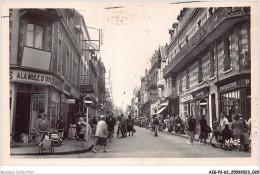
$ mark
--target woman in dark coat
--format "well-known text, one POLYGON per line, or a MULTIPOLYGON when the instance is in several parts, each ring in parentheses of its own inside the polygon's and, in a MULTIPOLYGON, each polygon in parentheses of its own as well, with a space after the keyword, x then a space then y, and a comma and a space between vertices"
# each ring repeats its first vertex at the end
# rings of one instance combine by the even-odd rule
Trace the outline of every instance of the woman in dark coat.
POLYGON ((124 116, 125 115, 121 115, 120 129, 122 134, 121 138, 126 137, 127 137, 127 129, 126 120, 124 116))
POLYGON ((131 116, 131 115, 128 116, 127 125, 127 131, 129 134, 130 137, 130 132, 132 132, 132 137, 133 135, 134 121, 131 116))
POLYGON ((207 120, 205 119, 205 115, 202 115, 201 118, 200 122, 201 132, 199 138, 200 138, 200 142, 202 142, 204 139, 204 145, 206 145, 206 140, 208 137, 207 128, 206 130, 207 126, 207 120))

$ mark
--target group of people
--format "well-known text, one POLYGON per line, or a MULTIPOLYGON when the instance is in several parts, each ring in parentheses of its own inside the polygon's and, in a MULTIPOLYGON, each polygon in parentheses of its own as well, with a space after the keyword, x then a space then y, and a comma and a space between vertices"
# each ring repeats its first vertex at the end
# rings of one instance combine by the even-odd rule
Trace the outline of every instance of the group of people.
POLYGON ((151 121, 147 121, 146 124, 146 128, 153 127, 151 126, 156 125, 152 122, 156 122, 158 127, 157 126, 157 131, 166 131, 166 130, 170 133, 174 132, 175 133, 177 134, 178 133, 184 134, 184 129, 185 129, 184 125, 184 121, 177 115, 169 116, 164 119, 161 117, 154 115, 151 121))
MULTIPOLYGON (((92 150, 95 154, 97 151, 97 147, 100 146, 104 146, 104 152, 108 152, 109 151, 107 147, 107 141, 112 142, 112 140, 114 132, 114 128, 116 124, 116 120, 113 116, 113 114, 110 114, 106 116, 105 115, 101 115, 99 119, 100 119, 97 123, 95 127, 95 132, 94 136, 95 136, 94 146, 92 150)), ((92 122, 93 124, 93 121, 92 122)), ((94 122, 95 124, 95 121, 94 122)))
POLYGON ((127 137, 127 132, 128 134, 129 137, 131 133, 132 137, 135 131, 134 125, 134 121, 131 116, 130 114, 127 119, 123 114, 120 117, 119 115, 117 119, 118 121, 118 127, 117 134, 118 138, 123 138, 127 137), (121 132, 121 137, 120 135, 121 132))
POLYGON ((241 152, 242 148, 243 147, 244 147, 244 151, 248 151, 250 142, 251 128, 251 117, 248 121, 244 120, 241 114, 233 114, 232 116, 232 120, 228 120, 225 113, 223 111, 220 116, 220 118, 219 123, 215 121, 213 123, 213 131, 217 138, 221 137, 220 142, 224 145, 226 140, 230 140, 232 138, 235 142, 235 140, 240 142, 238 147, 241 152))
MULTIPOLYGON (((232 119, 228 120, 226 116, 225 112, 221 112, 219 122, 215 121, 213 123, 213 134, 216 135, 217 139, 221 137, 220 143, 225 144, 225 141, 231 139, 239 141, 239 150, 242 150, 243 145, 244 146, 244 150, 248 152, 249 146, 249 138, 245 138, 250 136, 251 132, 251 117, 248 121, 244 120, 241 114, 234 114, 232 115, 232 119)), ((205 115, 202 115, 199 121, 200 127, 200 136, 199 134, 200 143, 204 143, 206 146, 206 141, 211 131, 211 129, 208 125, 205 115)), ((185 124, 189 139, 187 144, 194 144, 196 121, 194 117, 192 116, 187 116, 186 119, 186 124, 185 124)))
MULTIPOLYGON (((39 110, 38 118, 36 122, 34 127, 37 132, 38 138, 38 143, 40 143, 44 140, 45 136, 50 134, 51 132, 50 130, 51 126, 51 125, 47 117, 46 113, 43 112, 43 110, 39 110)), ((53 133, 57 133, 60 137, 61 141, 62 141, 64 134, 65 123, 62 116, 60 115, 59 115, 54 131, 52 131, 53 133)))

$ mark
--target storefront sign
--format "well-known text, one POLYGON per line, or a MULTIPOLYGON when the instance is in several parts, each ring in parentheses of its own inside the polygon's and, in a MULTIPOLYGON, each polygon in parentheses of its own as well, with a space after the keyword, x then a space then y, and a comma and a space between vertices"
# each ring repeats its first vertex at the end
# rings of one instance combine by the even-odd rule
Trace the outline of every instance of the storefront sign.
POLYGON ((207 88, 203 88, 205 89, 201 89, 192 93, 193 99, 196 99, 208 96, 209 94, 209 89, 207 88))
POLYGON ((219 91, 223 91, 235 88, 242 86, 249 86, 251 85, 251 81, 250 78, 244 78, 239 80, 223 85, 219 87, 219 91))
POLYGON ((80 91, 73 87, 71 89, 71 94, 74 98, 79 99, 80 97, 80 91))
POLYGON ((159 97, 158 98, 158 93, 157 89, 150 89, 150 98, 152 102, 153 102, 157 101, 159 97))
POLYGON ((75 99, 67 99, 67 103, 70 104, 75 104, 75 99))
POLYGON ((188 101, 193 100, 193 96, 190 94, 186 95, 184 95, 184 96, 180 98, 180 103, 182 103, 188 101))
POLYGON ((52 76, 50 75, 40 73, 36 73, 28 71, 18 70, 11 70, 9 73, 9 77, 10 81, 21 82, 34 83, 46 85, 51 85, 60 89, 62 88, 62 83, 52 76))
POLYGON ((71 87, 68 83, 64 82, 63 87, 63 92, 67 94, 68 95, 70 95, 71 91, 71 87))
POLYGON ((234 88, 238 86, 238 81, 235 81, 230 83, 219 87, 219 91, 222 91, 234 88))
POLYGON ((247 85, 251 85, 251 82, 249 78, 245 79, 242 79, 240 80, 241 84, 241 86, 247 85))

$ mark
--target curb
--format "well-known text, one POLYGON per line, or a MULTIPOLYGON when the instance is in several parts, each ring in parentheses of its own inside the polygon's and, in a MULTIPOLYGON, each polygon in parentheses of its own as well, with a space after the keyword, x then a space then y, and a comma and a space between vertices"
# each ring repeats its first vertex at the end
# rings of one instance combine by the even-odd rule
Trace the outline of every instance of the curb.
POLYGON ((38 153, 33 153, 17 154, 11 154, 13 153, 9 154, 12 156, 21 155, 32 155, 30 156, 35 155, 39 155, 37 156, 46 155, 63 155, 74 154, 78 154, 82 153, 91 152, 92 149, 94 145, 92 144, 90 147, 85 149, 72 151, 58 152, 55 153, 55 152, 51 154, 52 153, 46 153, 48 152, 40 154, 38 153))

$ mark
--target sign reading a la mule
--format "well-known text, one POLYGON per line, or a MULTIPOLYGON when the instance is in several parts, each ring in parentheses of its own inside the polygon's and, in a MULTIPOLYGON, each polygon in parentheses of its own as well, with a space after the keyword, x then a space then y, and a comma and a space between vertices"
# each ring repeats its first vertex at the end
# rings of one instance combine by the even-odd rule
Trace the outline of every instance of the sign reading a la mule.
POLYGON ((33 83, 47 85, 51 85, 59 89, 62 89, 62 83, 57 79, 50 75, 42 73, 37 73, 29 71, 19 70, 10 70, 9 75, 9 77, 10 81, 21 82, 33 83))

